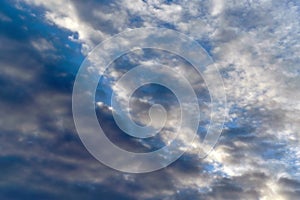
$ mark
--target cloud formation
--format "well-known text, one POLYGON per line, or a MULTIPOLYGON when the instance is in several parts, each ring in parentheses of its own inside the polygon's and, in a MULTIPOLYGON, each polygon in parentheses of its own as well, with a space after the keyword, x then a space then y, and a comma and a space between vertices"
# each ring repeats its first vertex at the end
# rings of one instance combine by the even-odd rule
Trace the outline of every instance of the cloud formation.
MULTIPOLYGON (((300 194, 300 163, 299 134, 300 127, 299 78, 299 8, 299 1, 233 1, 163 1, 157 0, 139 1, 57 1, 25 0, 1 3, 0 17, 1 27, 0 41, 1 85, 1 154, 0 161, 2 179, 0 193, 1 199, 28 199, 32 198, 47 199, 242 199, 296 199, 300 194), (221 73, 226 88, 229 113, 222 136, 214 151, 205 159, 199 159, 198 148, 201 144, 201 132, 195 146, 180 159, 165 169, 149 174, 138 175, 121 173, 110 169, 94 160, 86 150, 77 136, 72 117, 71 108, 72 85, 77 71, 84 56, 100 42, 121 31, 138 27, 152 27, 150 26, 170 28, 189 35, 203 45, 214 60, 221 73)), ((107 101, 111 92, 110 84, 125 72, 111 69, 108 73, 108 81, 106 86, 99 90, 98 116, 100 121, 108 131, 111 140, 125 149, 139 151, 148 151, 164 145, 164 138, 143 141, 121 134, 112 117, 112 109, 107 101)), ((185 70, 182 63, 178 66, 170 61, 170 57, 159 54, 165 62, 195 81, 194 88, 200 90, 204 101, 208 101, 207 92, 192 71, 185 70)), ((141 61, 142 53, 138 52, 119 60, 119 64, 141 61)), ((137 110, 147 108, 150 100, 146 97, 134 99, 137 110)), ((169 112, 176 114, 176 105, 169 112)), ((205 113, 207 105, 201 104, 205 113)), ((140 93, 149 94, 147 90, 140 93)))

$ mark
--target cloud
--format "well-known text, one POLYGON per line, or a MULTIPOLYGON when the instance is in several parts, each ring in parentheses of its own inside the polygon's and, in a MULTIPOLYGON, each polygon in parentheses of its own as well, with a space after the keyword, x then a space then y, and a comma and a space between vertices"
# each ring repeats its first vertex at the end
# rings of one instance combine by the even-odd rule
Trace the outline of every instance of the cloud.
MULTIPOLYGON (((3 199, 11 198, 18 199, 20 194, 25 198, 35 196, 43 199, 52 198, 91 199, 101 197, 109 199, 225 199, 296 199, 299 195, 300 166, 299 133, 299 41, 299 3, 294 1, 287 2, 263 1, 228 1, 221 3, 217 1, 104 1, 98 2, 21 0, 17 9, 7 5, 0 7, 9 8, 14 12, 1 11, 0 19, 10 28, 5 30, 1 24, 1 72, 0 76, 1 86, 1 152, 0 165, 5 171, 0 192, 3 199), (199 159, 198 151, 201 146, 201 138, 199 132, 199 141, 184 156, 167 168, 150 174, 137 175, 120 173, 110 169, 94 160, 81 144, 74 127, 71 110, 71 100, 72 84, 81 60, 77 58, 82 56, 78 49, 85 55, 97 44, 112 35, 128 28, 155 26, 172 28, 188 34, 205 46, 219 68, 226 87, 229 109, 229 115, 221 138, 215 150, 204 160, 199 159), (32 14, 38 15, 38 10, 43 17, 36 29, 29 22, 36 20, 32 14), (54 32, 54 36, 49 38, 46 32, 54 32)), ((113 120, 109 103, 109 81, 117 80, 128 68, 108 71, 108 83, 100 92, 104 100, 97 109, 99 120, 108 131, 110 139, 122 148, 135 151, 147 151, 164 145, 164 137, 142 142, 126 135, 118 130, 113 120)), ((198 78, 184 63, 177 66, 166 57, 162 61, 186 75, 203 96, 203 101, 208 101, 209 97, 202 84, 197 82, 198 78)), ((148 97, 134 99, 138 110, 146 108, 152 98, 148 97)), ((144 58, 144 54, 129 55, 127 64, 144 58)), ((171 107, 171 111, 176 114, 176 107, 171 107)), ((142 120, 147 120, 146 115, 141 115, 142 120)), ((208 111, 207 106, 203 105, 204 112, 208 111)), ((176 122, 170 121, 170 127, 176 122)))
POLYGON ((4 22, 10 22, 13 20, 11 18, 2 13, 0 13, 0 20, 4 22))
POLYGON ((103 40, 111 35, 120 31, 126 26, 127 16, 126 12, 122 10, 117 10, 115 9, 117 5, 112 1, 109 5, 105 2, 100 4, 93 1, 87 4, 80 1, 46 1, 48 2, 37 0, 25 0, 24 2, 35 6, 42 7, 45 11, 45 17, 48 22, 52 23, 61 28, 66 29, 78 34, 78 39, 74 39, 83 44, 82 52, 85 54, 92 50, 93 47, 103 40))
POLYGON ((40 39, 32 41, 32 43, 33 47, 37 49, 37 50, 43 52, 41 51, 45 51, 54 50, 55 49, 52 44, 45 39, 43 38, 40 39))

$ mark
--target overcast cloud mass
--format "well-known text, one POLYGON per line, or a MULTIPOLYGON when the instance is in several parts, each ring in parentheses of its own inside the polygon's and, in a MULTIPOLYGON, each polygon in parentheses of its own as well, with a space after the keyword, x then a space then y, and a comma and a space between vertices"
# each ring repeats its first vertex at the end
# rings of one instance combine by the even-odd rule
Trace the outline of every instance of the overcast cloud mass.
MULTIPOLYGON (((294 0, 227 0, 118 0, 83 1, 79 0, 5 0, 0 2, 0 151, 0 200, 31 199, 79 199, 170 200, 203 199, 207 200, 230 199, 298 200, 300 196, 300 65, 300 1, 294 0), (168 121, 161 135, 150 139, 139 140, 121 133, 112 116, 113 109, 109 103, 114 81, 120 78, 128 70, 140 64, 160 62, 173 67, 179 72, 188 77, 198 95, 199 103, 203 116, 195 143, 182 157, 168 167, 152 173, 140 174, 123 173, 109 168, 92 157, 82 144, 76 131, 72 115, 72 90, 76 74, 83 60, 96 45, 108 38, 123 31, 142 27, 159 27, 172 29, 188 35, 201 44, 213 59, 222 76, 226 92, 228 113, 222 134, 213 151, 204 159, 199 158, 199 149, 208 124, 208 119, 210 97, 204 82, 182 58, 157 50, 136 50, 117 59, 106 73, 106 78, 100 81, 96 96, 97 115, 110 140, 124 149, 137 152, 145 152, 161 148, 172 135, 172 128, 180 114, 175 96, 168 90, 157 85, 144 87, 136 92, 132 101, 133 109, 133 119, 142 124, 149 122, 149 118, 144 111, 149 109, 151 102, 156 101, 168 107, 168 121)), ((183 145, 188 140, 184 137, 180 139, 183 145)))

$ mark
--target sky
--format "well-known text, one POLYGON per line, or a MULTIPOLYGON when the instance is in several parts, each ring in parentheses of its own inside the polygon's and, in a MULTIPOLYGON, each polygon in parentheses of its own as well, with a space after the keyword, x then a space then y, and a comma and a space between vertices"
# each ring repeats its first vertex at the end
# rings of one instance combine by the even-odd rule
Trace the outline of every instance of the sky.
MULTIPOLYGON (((0 2, 0 151, 0 200, 50 199, 88 199, 152 200, 161 199, 168 200, 203 199, 207 200, 230 199, 297 200, 300 195, 300 148, 299 144, 300 116, 300 2, 296 0, 287 1, 263 0, 173 0, 110 0, 91 1, 69 0, 5 0, 0 2), (179 137, 181 146, 191 146, 180 158, 165 168, 153 172, 138 174, 121 172, 104 165, 93 157, 85 147, 80 139, 74 123, 72 111, 72 99, 73 87, 77 74, 83 61, 98 44, 123 31, 148 27, 167 28, 187 35, 200 44, 211 58, 218 69, 223 82, 227 100, 226 115, 222 132, 217 144, 207 157, 201 158, 199 151, 209 123, 210 93, 205 84, 205 80, 194 71, 188 62, 181 57, 158 49, 137 49, 115 60, 100 81, 96 91, 95 104, 98 120, 110 140, 123 149, 136 152, 149 152, 164 147, 173 136, 172 128, 180 116, 178 101, 169 89, 155 84, 143 86, 133 94, 131 114, 136 123, 146 124, 150 121, 147 112, 153 103, 159 103, 167 108, 168 120, 161 134, 153 138, 139 139, 126 135, 118 128, 113 115, 114 109, 110 101, 114 88, 121 97, 125 92, 114 87, 116 80, 137 65, 159 63, 172 67, 181 75, 187 76, 197 94, 202 116, 194 143, 191 145, 188 137, 179 137)), ((223 115, 217 112, 216 116, 223 115)))

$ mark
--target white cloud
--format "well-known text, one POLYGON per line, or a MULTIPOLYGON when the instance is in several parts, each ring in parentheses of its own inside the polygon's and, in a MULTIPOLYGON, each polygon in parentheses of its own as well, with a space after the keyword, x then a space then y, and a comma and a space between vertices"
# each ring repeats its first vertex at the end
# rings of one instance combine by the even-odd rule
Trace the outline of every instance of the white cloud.
POLYGON ((211 13, 213 17, 214 16, 220 14, 222 12, 224 5, 224 1, 222 0, 213 0, 212 3, 212 9, 211 13))
POLYGON ((51 43, 45 39, 43 38, 39 38, 41 39, 33 40, 31 43, 35 49, 36 48, 39 51, 43 52, 44 51, 55 50, 55 49, 51 43))

